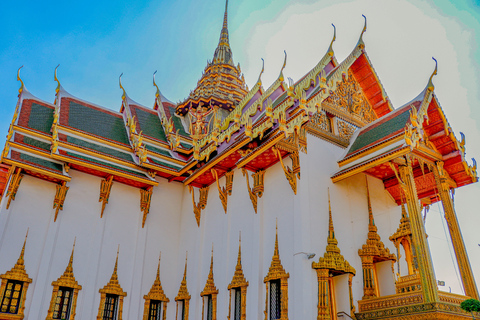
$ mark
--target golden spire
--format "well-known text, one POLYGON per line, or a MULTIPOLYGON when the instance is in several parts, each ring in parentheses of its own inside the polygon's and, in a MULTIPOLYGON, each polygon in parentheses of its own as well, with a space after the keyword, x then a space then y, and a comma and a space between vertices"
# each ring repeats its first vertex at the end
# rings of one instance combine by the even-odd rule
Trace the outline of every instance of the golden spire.
POLYGON ((429 79, 428 85, 427 86, 428 90, 432 91, 434 90, 434 86, 432 81, 433 77, 437 74, 437 69, 438 65, 437 61, 433 56, 432 58, 435 62, 435 68, 432 74, 429 79))
POLYGON ((211 260, 209 274, 204 289, 201 293, 200 295, 202 296, 212 294, 218 294, 218 291, 216 287, 214 282, 213 265, 213 244, 212 242, 211 260))
POLYGON ((274 252, 269 270, 268 274, 267 275, 264 279, 265 283, 271 280, 282 278, 288 278, 289 274, 285 272, 285 271, 281 263, 280 256, 279 257, 278 235, 278 219, 276 222, 276 232, 275 241, 274 252))
POLYGON ((176 298, 175 297, 175 301, 182 300, 189 300, 191 297, 188 292, 187 283, 187 269, 188 251, 186 254, 185 265, 185 267, 182 281, 176 298))
POLYGON ((118 246, 116 260, 113 273, 112 274, 110 281, 108 282, 106 286, 99 290, 100 293, 111 293, 123 296, 126 296, 127 294, 128 293, 124 292, 119 283, 118 278, 117 269, 118 267, 119 245, 118 246))
POLYGON ((228 290, 233 289, 231 288, 236 288, 244 286, 248 286, 248 283, 245 278, 243 272, 242 264, 241 259, 241 232, 239 235, 239 248, 238 252, 237 263, 235 268, 235 272, 231 282, 229 286, 228 285, 228 290))
POLYGON ((223 24, 219 40, 219 42, 214 54, 213 61, 214 64, 229 64, 233 66, 232 54, 231 49, 229 44, 228 23, 228 0, 226 0, 224 17, 223 24))
POLYGON ((23 65, 18 69, 17 74, 17 80, 21 82, 21 85, 19 89, 19 94, 22 93, 25 88, 24 84, 21 78, 20 77, 20 71, 23 67, 23 65))
POLYGON ((143 297, 146 299, 150 299, 164 301, 169 302, 169 300, 164 293, 161 283, 160 278, 160 268, 161 256, 161 252, 160 252, 158 264, 156 277, 152 286, 148 294, 143 297))
POLYGON ((119 244, 118 246, 116 260, 113 273, 112 274, 110 281, 110 283, 117 283, 118 285, 118 276, 117 272, 118 264, 119 248, 119 244))
POLYGON ((76 236, 75 238, 69 262, 65 271, 64 274, 65 275, 69 276, 69 275, 73 276, 73 260, 75 247, 76 241, 76 236))
POLYGON ((14 268, 16 269, 19 268, 23 270, 25 270, 24 261, 24 256, 26 243, 29 231, 29 229, 27 229, 27 231, 20 255, 14 268))
POLYGON ((366 184, 367 200, 368 204, 369 218, 369 230, 371 227, 375 227, 375 224, 372 211, 371 202, 369 193, 368 180, 368 179, 365 175, 366 180, 366 184))
POLYGON ((52 282, 53 287, 54 286, 62 286, 71 287, 78 290, 82 288, 82 286, 78 284, 74 276, 73 269, 73 262, 74 252, 75 248, 76 238, 75 238, 69 262, 63 274, 57 280, 52 282))
POLYGON ((329 187, 328 190, 328 195, 329 213, 329 230, 327 243, 330 244, 328 245, 332 244, 336 246, 338 243, 338 242, 335 237, 332 215, 330 198, 329 187))

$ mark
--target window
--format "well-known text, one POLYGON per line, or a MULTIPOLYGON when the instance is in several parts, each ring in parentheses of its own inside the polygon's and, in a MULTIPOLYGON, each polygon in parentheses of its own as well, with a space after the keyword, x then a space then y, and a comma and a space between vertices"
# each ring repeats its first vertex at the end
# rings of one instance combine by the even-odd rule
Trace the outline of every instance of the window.
POLYGON ((274 280, 270 281, 270 302, 270 320, 274 320, 282 318, 281 317, 281 303, 280 305, 281 297, 281 292, 280 279, 276 279, 278 280, 274 280))
POLYGON ((104 309, 103 313, 102 320, 117 320, 117 314, 118 296, 116 295, 110 294, 106 294, 105 302, 104 305, 104 309))
POLYGON ((204 309, 205 315, 205 320, 212 320, 213 318, 213 302, 212 295, 206 295, 205 297, 204 295, 205 303, 205 311, 204 309))
POLYGON ((56 299, 55 300, 55 304, 53 312, 53 319, 69 319, 70 315, 70 311, 72 298, 73 294, 73 288, 64 287, 60 287, 57 293, 56 299))
POLYGON ((149 311, 148 316, 148 320, 159 320, 161 319, 162 307, 162 302, 157 300, 151 300, 150 303, 149 311))
POLYGON ((234 293, 234 306, 233 311, 234 313, 233 320, 241 320, 241 288, 235 288, 237 289, 233 289, 234 293))
POLYGON ((22 293, 23 286, 23 282, 19 281, 12 280, 8 280, 3 297, 1 304, 1 312, 4 313, 17 314, 20 302, 20 298, 22 293))
POLYGON ((187 320, 186 313, 186 301, 184 300, 177 300, 177 320, 187 320))

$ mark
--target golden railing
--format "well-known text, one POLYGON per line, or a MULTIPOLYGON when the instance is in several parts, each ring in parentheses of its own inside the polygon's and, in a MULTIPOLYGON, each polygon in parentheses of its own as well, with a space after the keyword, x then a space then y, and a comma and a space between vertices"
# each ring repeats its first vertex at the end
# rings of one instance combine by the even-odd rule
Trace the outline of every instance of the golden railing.
POLYGON ((409 292, 405 293, 400 293, 392 295, 383 296, 378 298, 374 298, 363 300, 358 301, 359 312, 363 312, 381 309, 392 308, 409 305, 415 304, 419 304, 423 302, 423 297, 421 292, 416 292, 414 293, 409 292))
POLYGON ((420 291, 421 289, 421 283, 420 276, 417 272, 413 274, 401 277, 399 277, 396 283, 396 292, 399 293, 406 293, 420 291))

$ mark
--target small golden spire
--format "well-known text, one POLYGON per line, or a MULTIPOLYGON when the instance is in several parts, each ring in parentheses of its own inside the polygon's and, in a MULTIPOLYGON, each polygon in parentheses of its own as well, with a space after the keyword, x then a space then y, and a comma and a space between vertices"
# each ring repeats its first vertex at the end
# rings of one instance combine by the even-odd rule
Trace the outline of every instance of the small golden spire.
POLYGON ((22 93, 25 88, 24 84, 21 78, 20 77, 20 70, 24 67, 23 65, 18 69, 17 74, 17 80, 21 82, 21 85, 19 89, 19 94, 22 93))
POLYGON ((274 257, 277 257, 279 260, 279 254, 278 237, 278 218, 276 221, 276 235, 275 242, 274 253, 274 257))
POLYGON ((65 271, 65 273, 71 273, 73 276, 73 260, 75 247, 76 241, 76 237, 75 237, 71 254, 69 262, 65 271))
POLYGON ((160 267, 161 257, 161 253, 160 251, 158 264, 157 269, 157 271, 156 280, 160 281, 160 267))
POLYGON ((330 198, 329 187, 328 190, 328 195, 329 213, 329 233, 328 237, 329 239, 333 239, 335 238, 334 231, 332 215, 331 206, 330 198))
POLYGON ((20 255, 17 261, 16 266, 24 266, 24 257, 26 242, 28 237, 29 229, 28 227, 27 230, 27 231, 20 255))
POLYGON ((113 273, 111 278, 110 282, 115 281, 118 283, 118 276, 117 272, 118 264, 119 248, 119 246, 118 244, 117 253, 116 260, 113 273))
POLYGON ((119 77, 119 85, 123 92, 122 95, 122 100, 125 100, 126 98, 126 92, 123 86, 122 85, 121 78, 123 75, 123 73, 121 73, 121 75, 119 77))
POLYGON ((334 24, 332 22, 332 25, 334 29, 334 33, 333 38, 329 47, 328 52, 328 53, 330 56, 334 56, 333 44, 336 39, 336 28, 334 24))
POLYGON ((370 197, 369 192, 368 180, 367 176, 365 176, 366 180, 366 184, 367 200, 368 204, 369 218, 369 226, 374 226, 375 224, 373 216, 373 214, 372 210, 370 197))
POLYGON ((241 231, 239 231, 239 247, 237 259, 237 264, 236 269, 238 269, 240 267, 241 270, 241 231))
POLYGON ((432 81, 434 76, 437 75, 437 70, 438 64, 437 60, 433 57, 432 58, 435 62, 435 68, 432 74, 429 79, 428 85, 427 86, 428 90, 432 91, 434 90, 434 86, 432 81))

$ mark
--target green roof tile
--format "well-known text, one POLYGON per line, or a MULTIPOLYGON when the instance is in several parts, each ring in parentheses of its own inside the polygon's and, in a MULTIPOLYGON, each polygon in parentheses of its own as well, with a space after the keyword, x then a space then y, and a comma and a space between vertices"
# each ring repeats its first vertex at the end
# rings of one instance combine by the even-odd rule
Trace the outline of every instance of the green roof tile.
POLYGON ((24 136, 23 141, 26 144, 42 149, 48 151, 50 151, 50 143, 43 142, 26 136, 24 136))
POLYGON ((123 152, 106 147, 97 145, 97 144, 92 143, 76 138, 69 136, 67 136, 67 142, 71 143, 78 146, 83 147, 115 157, 131 162, 133 162, 133 159, 131 155, 123 152))
POLYGON ((176 166, 172 164, 167 163, 156 159, 154 159, 150 157, 149 160, 156 164, 158 164, 166 167, 171 168, 177 171, 178 171, 179 168, 181 168, 180 166, 176 166))
POLYGON ((60 164, 54 163, 50 161, 38 158, 27 154, 21 153, 20 158, 25 161, 47 168, 60 173, 63 173, 62 165, 60 164))
POLYGON ((121 171, 137 176, 137 177, 146 178, 144 174, 118 166, 95 159, 77 154, 78 153, 67 152, 67 155, 84 160, 107 167, 113 169, 121 171))
POLYGON ((372 128, 364 132, 360 132, 360 133, 350 148, 347 154, 352 154, 352 153, 377 141, 404 128, 410 116, 410 108, 405 108, 401 113, 396 115, 392 118, 384 122, 379 124, 372 128))
POLYGON ((70 101, 69 108, 69 116, 68 125, 86 132, 112 140, 125 144, 129 144, 128 138, 122 117, 117 117, 107 112, 103 112, 99 110, 88 107, 72 101, 70 101))
POLYGON ((162 141, 166 141, 166 136, 162 125, 159 116, 155 113, 151 113, 138 108, 135 109, 138 121, 140 125, 140 130, 142 130, 144 135, 155 138, 162 141))
POLYGON ((54 110, 52 109, 36 103, 32 103, 31 107, 30 118, 29 116, 28 126, 33 129, 35 129, 45 133, 50 134, 53 121, 54 110))
POLYGON ((144 144, 146 147, 146 149, 163 155, 170 156, 171 156, 169 152, 165 150, 154 147, 148 144, 144 144))
POLYGON ((180 118, 176 116, 175 115, 175 109, 176 108, 168 107, 171 115, 171 117, 173 120, 174 125, 175 129, 179 132, 179 134, 187 137, 190 135, 185 132, 185 131, 182 123, 180 118))

